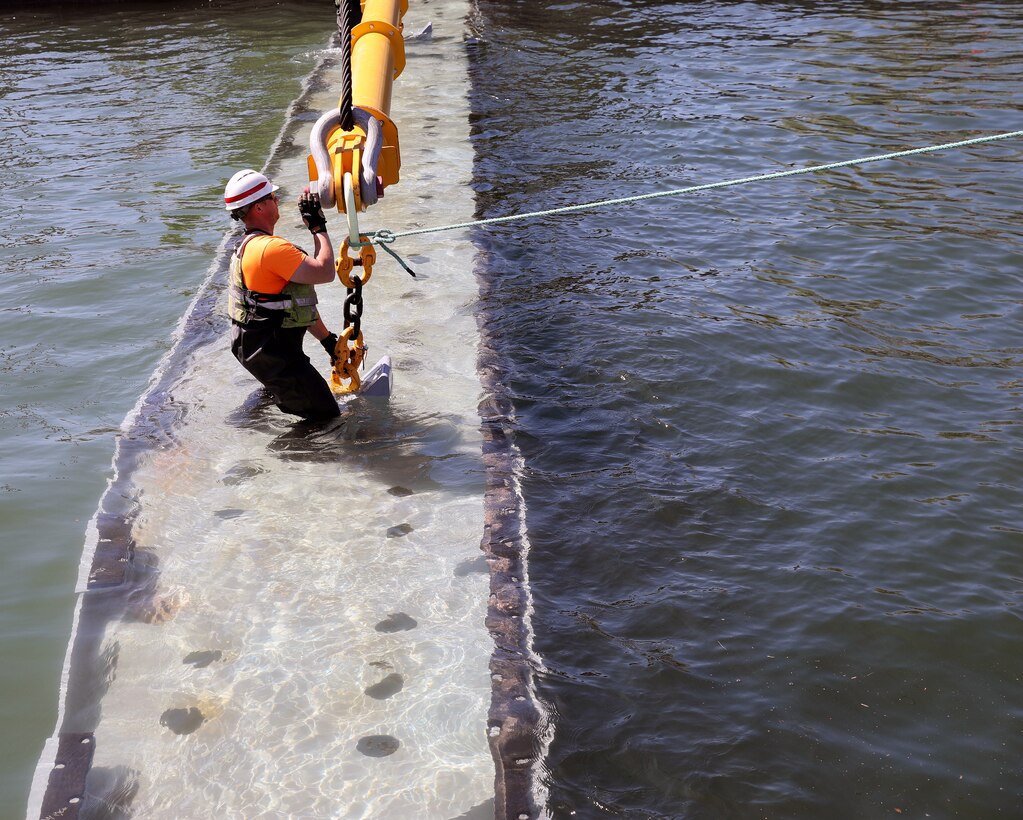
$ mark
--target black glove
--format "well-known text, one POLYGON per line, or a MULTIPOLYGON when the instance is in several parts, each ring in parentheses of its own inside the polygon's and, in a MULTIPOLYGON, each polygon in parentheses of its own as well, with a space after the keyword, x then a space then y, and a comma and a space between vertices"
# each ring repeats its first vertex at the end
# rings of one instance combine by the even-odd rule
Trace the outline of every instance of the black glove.
POLYGON ((325 338, 320 341, 321 344, 328 353, 330 357, 332 366, 334 366, 336 362, 335 348, 338 342, 338 336, 333 333, 329 333, 325 338))
POLYGON ((313 235, 327 231, 327 221, 321 207, 318 194, 306 191, 299 197, 298 208, 305 225, 313 235))

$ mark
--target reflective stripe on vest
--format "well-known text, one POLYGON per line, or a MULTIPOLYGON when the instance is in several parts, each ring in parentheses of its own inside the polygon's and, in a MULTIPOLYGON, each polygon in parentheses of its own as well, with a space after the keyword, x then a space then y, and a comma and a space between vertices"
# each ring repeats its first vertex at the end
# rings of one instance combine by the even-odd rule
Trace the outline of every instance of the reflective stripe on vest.
POLYGON ((272 312, 280 313, 282 328, 309 327, 316 319, 318 314, 315 306, 318 300, 313 285, 290 282, 277 294, 262 293, 248 289, 245 285, 242 267, 242 255, 247 244, 256 234, 252 233, 244 238, 231 258, 228 313, 231 319, 242 325, 277 318, 272 312))

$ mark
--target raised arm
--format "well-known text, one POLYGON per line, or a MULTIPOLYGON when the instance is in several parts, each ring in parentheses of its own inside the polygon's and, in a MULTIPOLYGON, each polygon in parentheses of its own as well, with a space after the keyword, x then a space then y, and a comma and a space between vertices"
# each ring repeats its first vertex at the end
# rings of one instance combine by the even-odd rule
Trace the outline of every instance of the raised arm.
POLYGON ((307 256, 292 275, 291 281, 303 284, 322 284, 332 282, 336 275, 334 251, 327 232, 327 224, 317 194, 313 193, 306 187, 298 202, 299 211, 313 238, 314 248, 313 254, 307 256))

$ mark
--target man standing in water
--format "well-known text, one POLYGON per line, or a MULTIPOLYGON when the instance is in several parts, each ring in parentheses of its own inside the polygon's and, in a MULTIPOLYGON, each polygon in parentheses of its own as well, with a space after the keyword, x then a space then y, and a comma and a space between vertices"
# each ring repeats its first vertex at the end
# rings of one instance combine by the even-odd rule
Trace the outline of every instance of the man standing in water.
POLYGON ((312 235, 315 250, 311 256, 272 232, 280 217, 277 189, 264 175, 248 168, 235 174, 227 184, 224 196, 226 209, 246 226, 245 236, 233 254, 230 268, 229 313, 233 326, 231 350, 242 366, 265 386, 281 411, 308 419, 326 419, 340 415, 338 404, 328 385, 303 352, 302 343, 307 329, 323 346, 332 357, 337 340, 318 315, 314 285, 328 283, 335 278, 335 259, 319 197, 306 189, 298 201, 299 212, 312 235))

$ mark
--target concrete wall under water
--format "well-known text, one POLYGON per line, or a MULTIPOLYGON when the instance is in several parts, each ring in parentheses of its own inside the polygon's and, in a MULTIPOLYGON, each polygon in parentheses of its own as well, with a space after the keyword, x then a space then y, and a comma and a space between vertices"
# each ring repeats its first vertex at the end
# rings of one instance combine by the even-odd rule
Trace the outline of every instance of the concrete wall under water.
MULTIPOLYGON (((253 398, 254 383, 229 355, 223 311, 226 262, 234 237, 225 238, 205 284, 179 328, 177 341, 123 427, 115 458, 115 474, 89 529, 58 729, 43 751, 28 816, 238 817, 441 817, 537 816, 531 776, 538 750, 528 631, 529 604, 515 454, 482 347, 473 306, 477 295, 472 247, 464 233, 418 239, 402 248, 421 276, 414 281, 383 255, 366 290, 363 324, 372 359, 387 352, 395 363, 395 393, 388 405, 353 399, 337 426, 304 430, 253 398)), ((461 2, 450 0, 422 8, 434 25, 435 38, 408 46, 409 66, 395 89, 394 115, 402 135, 403 179, 363 221, 367 229, 468 221, 473 213, 461 2)), ((336 104, 329 54, 290 112, 267 168, 290 201, 303 186, 308 131, 319 112, 336 104)), ((342 287, 320 287, 323 314, 331 328, 340 327, 342 287)), ((278 232, 300 244, 309 244, 293 209, 284 204, 278 232)), ((309 356, 326 370, 324 353, 310 339, 309 356)), ((332 235, 341 242, 341 217, 332 216, 332 235)))

